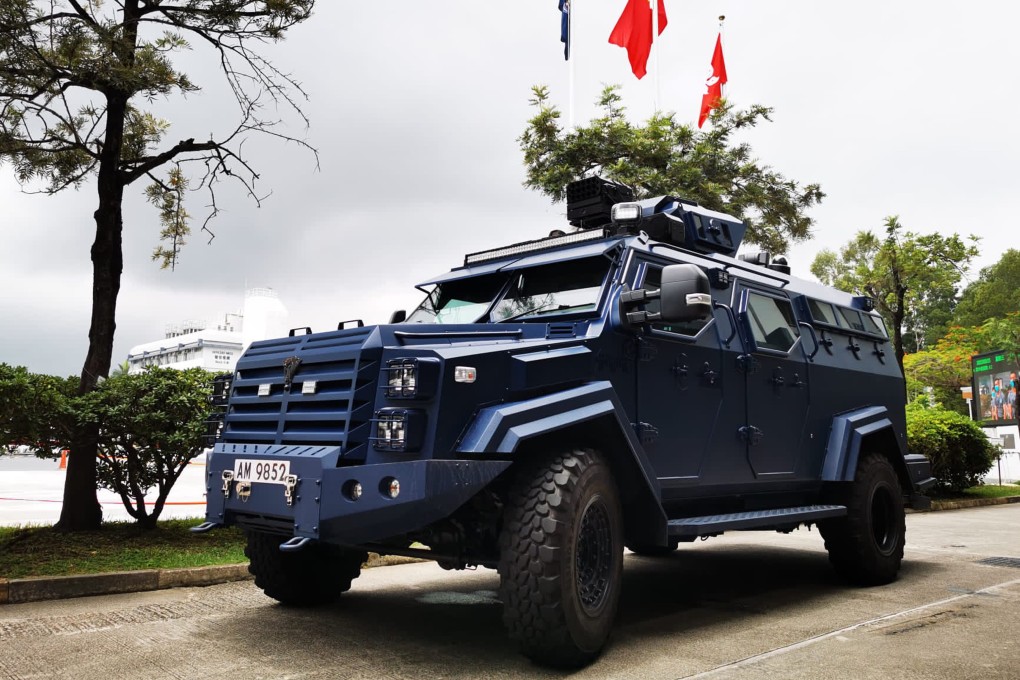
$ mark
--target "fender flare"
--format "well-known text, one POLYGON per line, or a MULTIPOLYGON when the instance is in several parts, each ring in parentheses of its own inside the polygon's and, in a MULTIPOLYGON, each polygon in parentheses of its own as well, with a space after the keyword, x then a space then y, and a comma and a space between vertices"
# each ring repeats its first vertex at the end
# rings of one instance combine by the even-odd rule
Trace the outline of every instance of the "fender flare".
POLYGON ((832 482, 850 482, 854 480, 863 442, 868 437, 878 435, 895 442, 895 451, 885 451, 898 475, 906 487, 911 484, 911 478, 906 466, 905 457, 906 453, 904 442, 897 435, 893 420, 887 408, 883 406, 868 406, 837 415, 833 418, 821 474, 822 480, 832 482))
POLYGON ((614 435, 618 434, 626 455, 619 444, 604 452, 611 456, 627 456, 629 461, 616 461, 626 466, 623 482, 632 487, 636 484, 641 489, 621 488, 622 495, 633 491, 638 515, 628 529, 631 536, 639 535, 644 544, 666 544, 666 516, 661 504, 661 490, 648 457, 640 443, 610 382, 596 381, 581 386, 524 400, 493 405, 480 410, 464 434, 457 449, 458 454, 467 457, 483 455, 505 458, 516 454, 526 442, 580 426, 610 423, 614 435))

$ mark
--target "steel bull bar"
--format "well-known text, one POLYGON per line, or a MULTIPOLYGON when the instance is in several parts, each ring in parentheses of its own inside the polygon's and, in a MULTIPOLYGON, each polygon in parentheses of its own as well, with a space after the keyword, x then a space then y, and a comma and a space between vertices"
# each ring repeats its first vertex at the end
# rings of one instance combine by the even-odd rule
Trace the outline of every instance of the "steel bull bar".
POLYGON ((338 446, 320 446, 219 443, 213 449, 207 467, 207 501, 206 522, 192 530, 202 532, 220 526, 235 525, 292 536, 281 544, 283 550, 297 550, 313 539, 348 545, 376 542, 419 529, 452 513, 512 464, 510 460, 420 460, 336 467, 342 449, 338 446))

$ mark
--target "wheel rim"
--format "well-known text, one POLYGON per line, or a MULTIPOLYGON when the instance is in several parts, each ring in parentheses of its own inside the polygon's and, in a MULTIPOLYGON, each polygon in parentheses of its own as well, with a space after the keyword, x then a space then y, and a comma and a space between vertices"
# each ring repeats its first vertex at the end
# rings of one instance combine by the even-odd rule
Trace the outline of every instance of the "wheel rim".
POLYGON ((887 487, 882 486, 875 489, 871 504, 871 521, 873 538, 878 549, 881 553, 887 555, 892 553, 898 542, 898 534, 895 524, 895 500, 887 487))
POLYGON ((583 609, 590 614, 596 613, 606 601, 610 590, 610 579, 612 568, 612 535, 611 524, 608 510, 601 498, 595 497, 589 503, 583 513, 578 536, 576 556, 576 581, 579 598, 583 609))

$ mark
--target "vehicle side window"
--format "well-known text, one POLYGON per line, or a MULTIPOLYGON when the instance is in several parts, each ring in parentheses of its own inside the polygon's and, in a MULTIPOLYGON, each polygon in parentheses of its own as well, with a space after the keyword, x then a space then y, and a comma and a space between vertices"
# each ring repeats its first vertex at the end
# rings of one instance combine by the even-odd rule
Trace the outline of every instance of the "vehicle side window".
POLYGON ((847 326, 853 330, 861 332, 867 332, 859 312, 846 308, 840 307, 839 311, 845 321, 847 326))
POLYGON ((815 321, 825 323, 834 326, 839 326, 831 304, 812 299, 810 299, 809 304, 811 315, 815 321))
POLYGON ((786 352, 790 350, 799 336, 797 325, 790 302, 784 299, 780 299, 751 292, 748 298, 747 311, 749 323, 756 344, 759 349, 768 349, 786 352))
MULTIPOLYGON (((684 322, 664 323, 653 323, 652 328, 656 330, 688 336, 695 336, 710 322, 711 318, 684 322)), ((658 290, 661 286, 662 267, 657 265, 648 265, 644 277, 641 288, 647 290, 658 290)), ((657 314, 660 310, 660 300, 653 300, 645 303, 645 311, 657 314)))
POLYGON ((869 314, 865 314, 864 317, 869 332, 875 333, 884 337, 888 337, 882 318, 879 316, 869 314))

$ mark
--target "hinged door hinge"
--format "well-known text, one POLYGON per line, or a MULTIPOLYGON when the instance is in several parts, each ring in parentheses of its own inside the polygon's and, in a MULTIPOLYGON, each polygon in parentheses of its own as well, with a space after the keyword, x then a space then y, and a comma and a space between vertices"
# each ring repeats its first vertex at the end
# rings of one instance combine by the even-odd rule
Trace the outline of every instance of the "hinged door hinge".
POLYGON ((659 435, 659 431, 652 424, 644 422, 638 422, 635 426, 640 442, 644 445, 648 445, 654 443, 657 439, 659 435))
POLYGON ((741 438, 750 445, 756 445, 760 443, 763 437, 763 433, 759 428, 749 425, 741 427, 738 431, 741 438))
POLYGON ((737 357, 738 370, 750 375, 756 373, 759 367, 759 362, 755 357, 749 354, 742 354, 737 357))

